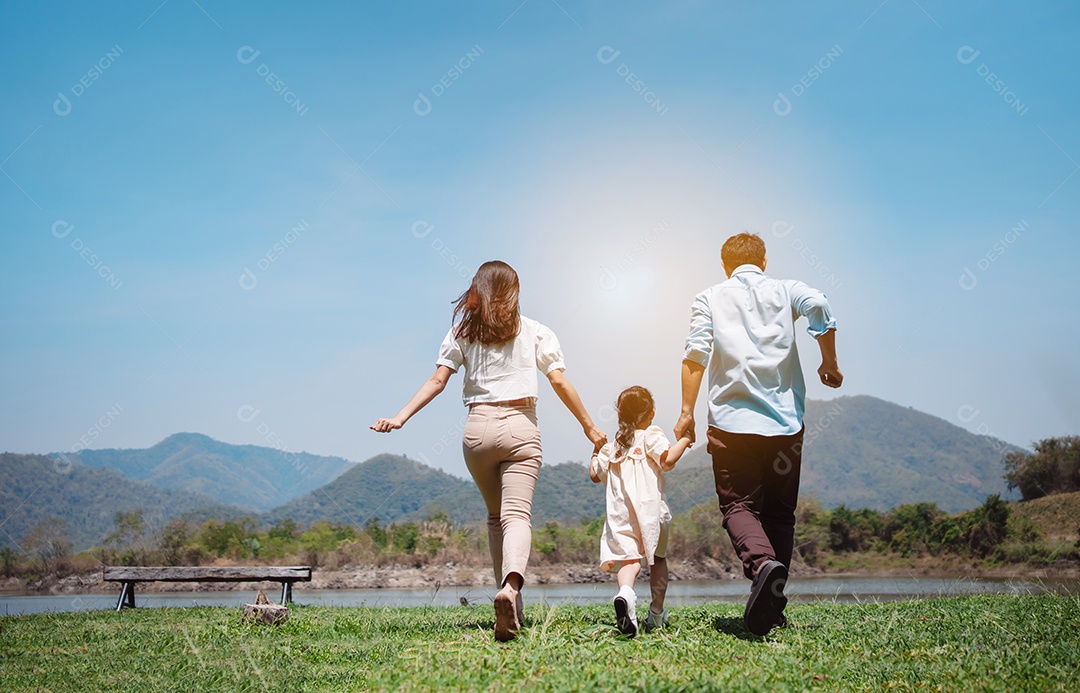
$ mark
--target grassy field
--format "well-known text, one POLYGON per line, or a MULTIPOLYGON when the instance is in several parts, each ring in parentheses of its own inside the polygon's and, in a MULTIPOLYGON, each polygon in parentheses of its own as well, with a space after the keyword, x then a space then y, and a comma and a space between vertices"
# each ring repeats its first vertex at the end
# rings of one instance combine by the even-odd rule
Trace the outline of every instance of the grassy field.
POLYGON ((403 608, 292 607, 292 621, 275 629, 243 623, 238 608, 151 609, 6 617, 0 623, 0 690, 121 690, 125 691, 212 690, 680 690, 1080 690, 1080 596, 979 596, 903 602, 851 604, 792 604, 788 610, 791 626, 759 639, 742 630, 740 605, 722 604, 672 609, 675 621, 669 629, 627 640, 613 629, 608 606, 527 607, 528 630, 513 643, 499 644, 492 639, 492 607, 403 608))

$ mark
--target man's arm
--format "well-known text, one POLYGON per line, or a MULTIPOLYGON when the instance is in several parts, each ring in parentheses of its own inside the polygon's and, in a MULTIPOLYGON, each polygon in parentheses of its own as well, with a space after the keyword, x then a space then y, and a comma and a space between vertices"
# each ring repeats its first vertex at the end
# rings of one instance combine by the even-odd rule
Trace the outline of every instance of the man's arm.
POLYGON ((704 372, 713 348, 714 336, 714 327, 707 292, 696 295, 691 308, 691 323, 685 346, 681 372, 682 402, 681 413, 673 431, 677 440, 685 436, 696 442, 694 411, 704 372))
POLYGON ((687 437, 692 441, 696 441, 694 411, 701 384, 706 367, 692 360, 687 359, 682 361, 681 378, 682 400, 681 414, 674 428, 674 434, 677 439, 687 437))
POLYGON ((830 329, 817 338, 822 360, 818 373, 822 383, 830 388, 839 388, 843 381, 843 376, 838 366, 835 343, 836 329, 830 329))

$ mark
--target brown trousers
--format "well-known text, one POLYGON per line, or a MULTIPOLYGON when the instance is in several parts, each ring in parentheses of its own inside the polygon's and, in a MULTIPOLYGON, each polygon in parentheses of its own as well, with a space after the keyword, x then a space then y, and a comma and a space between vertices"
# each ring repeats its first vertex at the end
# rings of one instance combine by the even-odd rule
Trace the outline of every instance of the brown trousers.
POLYGON ((715 484, 724 526, 743 565, 745 577, 752 579, 763 564, 776 559, 790 569, 794 543, 795 512, 798 496, 804 429, 793 435, 778 436, 732 433, 709 427, 708 432, 708 451, 712 457, 715 484))
POLYGON ((524 578, 531 550, 531 504, 542 461, 542 450, 534 405, 512 406, 477 404, 471 407, 463 433, 463 451, 466 464, 484 500, 488 513, 488 528, 489 546, 497 584, 501 587, 510 573, 517 573, 524 578))

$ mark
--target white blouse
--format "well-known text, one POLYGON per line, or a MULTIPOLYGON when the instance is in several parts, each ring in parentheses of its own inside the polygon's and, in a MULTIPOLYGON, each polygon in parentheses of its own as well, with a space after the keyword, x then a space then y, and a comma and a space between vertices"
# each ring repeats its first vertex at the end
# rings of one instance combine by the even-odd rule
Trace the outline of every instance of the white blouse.
POLYGON ((516 337, 501 344, 485 345, 460 338, 455 335, 457 326, 452 327, 442 342, 436 363, 450 368, 456 372, 464 365, 463 401, 467 405, 476 403, 508 401, 524 398, 536 398, 538 394, 537 368, 546 376, 556 369, 565 370, 565 364, 559 341, 551 330, 537 321, 521 316, 521 328, 516 337))

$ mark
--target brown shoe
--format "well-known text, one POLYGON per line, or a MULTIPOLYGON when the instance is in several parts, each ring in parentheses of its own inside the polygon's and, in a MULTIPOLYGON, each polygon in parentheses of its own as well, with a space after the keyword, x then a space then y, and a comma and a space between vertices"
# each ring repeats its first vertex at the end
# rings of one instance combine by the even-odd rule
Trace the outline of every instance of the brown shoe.
POLYGON ((518 613, 518 606, 520 602, 520 592, 507 585, 494 597, 494 605, 496 614, 495 627, 495 639, 503 643, 514 639, 521 628, 521 623, 518 613))

